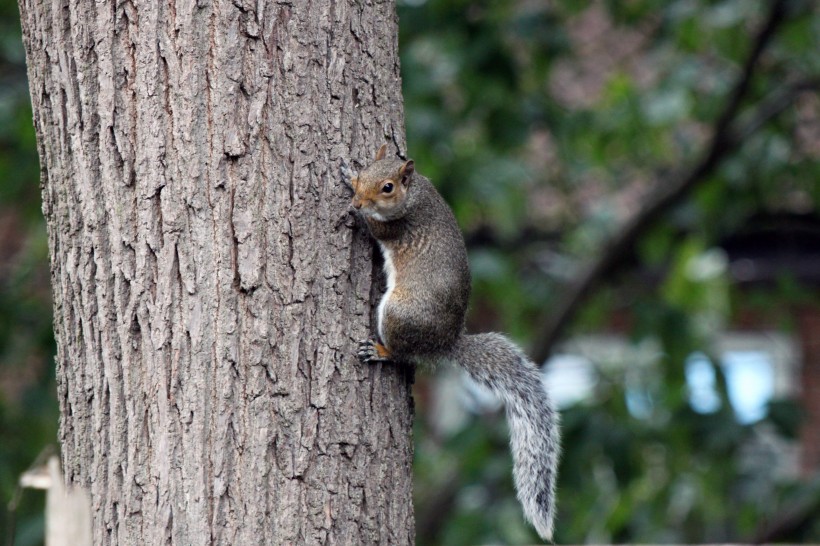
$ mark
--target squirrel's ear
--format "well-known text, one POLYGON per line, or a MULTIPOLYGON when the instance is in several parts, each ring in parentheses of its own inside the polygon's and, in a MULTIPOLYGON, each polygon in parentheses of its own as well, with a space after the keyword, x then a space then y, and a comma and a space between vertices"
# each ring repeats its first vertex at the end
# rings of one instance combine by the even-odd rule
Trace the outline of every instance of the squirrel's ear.
POLYGON ((387 144, 383 144, 378 150, 375 157, 374 161, 378 161, 384 159, 386 155, 387 148, 387 144))
POLYGON ((400 167, 399 174, 401 178, 402 183, 406 183, 408 179, 414 172, 414 160, 408 160, 400 167))

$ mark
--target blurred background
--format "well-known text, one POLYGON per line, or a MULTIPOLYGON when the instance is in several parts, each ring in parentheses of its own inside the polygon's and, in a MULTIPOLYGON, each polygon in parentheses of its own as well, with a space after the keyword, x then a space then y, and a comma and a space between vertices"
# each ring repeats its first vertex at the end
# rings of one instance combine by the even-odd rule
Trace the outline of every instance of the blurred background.
MULTIPOLYGON (((454 208, 467 240, 475 283, 469 329, 507 331, 544 365, 545 380, 563 415, 563 455, 560 473, 557 543, 820 542, 820 8, 814 1, 702 0, 571 1, 567 0, 399 0, 400 42, 409 151, 420 171, 431 178, 454 208)), ((21 546, 43 543, 43 493, 17 490, 18 478, 56 438, 57 423, 46 234, 40 209, 39 175, 16 2, 0 0, 0 501, 15 504, 15 527, 4 517, 0 536, 21 546)), ((419 544, 535 543, 537 538, 524 522, 512 488, 506 426, 498 402, 453 370, 443 369, 416 376, 416 509, 419 544)))

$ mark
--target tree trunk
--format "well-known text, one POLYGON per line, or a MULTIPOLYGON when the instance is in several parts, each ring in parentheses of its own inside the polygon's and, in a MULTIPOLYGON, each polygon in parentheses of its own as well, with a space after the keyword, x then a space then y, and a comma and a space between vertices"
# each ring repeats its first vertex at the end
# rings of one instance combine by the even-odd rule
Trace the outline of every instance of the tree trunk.
POLYGON ((43 209, 48 224, 53 282, 63 465, 68 482, 88 489, 92 503, 94 544, 410 544, 414 536, 411 496, 411 402, 407 375, 394 367, 363 367, 355 361, 355 341, 367 336, 371 305, 372 246, 348 213, 348 196, 337 172, 342 158, 369 159, 386 136, 403 149, 403 118, 397 52, 397 28, 394 3, 316 0, 310 2, 19 0, 42 170, 43 209))

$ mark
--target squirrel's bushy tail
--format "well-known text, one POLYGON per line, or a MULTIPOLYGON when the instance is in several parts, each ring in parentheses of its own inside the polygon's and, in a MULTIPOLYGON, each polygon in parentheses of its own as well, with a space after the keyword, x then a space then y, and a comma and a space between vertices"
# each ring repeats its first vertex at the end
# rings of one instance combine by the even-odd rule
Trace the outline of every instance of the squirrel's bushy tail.
POLYGON ((490 333, 473 335, 462 335, 455 344, 453 357, 476 381, 485 386, 502 399, 505 405, 511 436, 511 446, 514 463, 513 474, 518 498, 522 505, 525 515, 543 539, 551 541, 555 508, 555 484, 559 452, 558 417, 545 390, 539 370, 520 350, 517 346, 501 334, 490 333))

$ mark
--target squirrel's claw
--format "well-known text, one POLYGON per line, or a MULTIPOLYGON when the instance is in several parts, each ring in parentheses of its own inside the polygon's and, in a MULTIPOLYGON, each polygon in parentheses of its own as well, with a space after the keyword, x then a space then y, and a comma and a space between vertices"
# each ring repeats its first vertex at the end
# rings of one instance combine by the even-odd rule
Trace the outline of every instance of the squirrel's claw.
POLYGON ((381 363, 390 361, 390 357, 389 353, 385 347, 374 340, 369 339, 360 342, 357 353, 359 360, 364 364, 381 363))
POLYGON ((350 167, 350 166, 346 161, 342 161, 339 171, 344 181, 349 187, 353 186, 352 182, 358 175, 357 171, 350 167))

